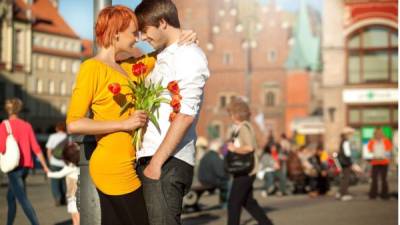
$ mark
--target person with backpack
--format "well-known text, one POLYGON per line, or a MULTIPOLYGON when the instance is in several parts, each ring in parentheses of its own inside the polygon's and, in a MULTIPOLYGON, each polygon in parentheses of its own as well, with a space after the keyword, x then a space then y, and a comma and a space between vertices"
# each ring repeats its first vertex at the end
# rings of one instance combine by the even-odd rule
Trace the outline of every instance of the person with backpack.
MULTIPOLYGON (((47 154, 49 161, 51 171, 56 172, 61 170, 65 165, 64 161, 62 159, 62 153, 67 141, 66 126, 64 122, 58 122, 55 127, 56 132, 50 135, 46 144, 47 154)), ((65 196, 66 192, 66 188, 65 179, 51 179, 51 188, 53 197, 55 202, 55 206, 65 205, 66 201, 65 196)))
POLYGON ((79 148, 78 144, 73 142, 67 142, 64 146, 62 153, 62 158, 64 162, 64 167, 60 170, 56 172, 51 171, 47 173, 48 177, 53 179, 66 180, 67 190, 66 197, 68 202, 67 207, 67 211, 71 214, 73 225, 80 225, 80 217, 77 206, 77 199, 76 194, 78 187, 78 183, 79 169, 78 165, 80 157, 79 148), (66 179, 60 179, 65 178, 66 179))
POLYGON ((34 164, 32 151, 39 160, 43 168, 44 172, 48 173, 48 168, 40 147, 35 137, 31 124, 17 116, 23 107, 23 102, 17 98, 13 98, 5 100, 5 110, 8 115, 8 120, 3 121, 0 125, 0 154, 4 154, 8 151, 19 151, 20 159, 18 166, 7 173, 9 182, 7 196, 8 213, 7 216, 7 225, 11 225, 14 223, 17 208, 16 201, 19 202, 25 214, 32 225, 38 225, 39 223, 37 216, 33 207, 27 196, 26 189, 26 185, 25 181, 29 173, 29 169, 33 168, 34 164), (11 149, 8 145, 9 133, 13 136, 19 147, 11 149))
POLYGON ((349 195, 348 189, 350 181, 350 178, 352 170, 352 164, 353 164, 351 156, 351 148, 349 139, 352 134, 353 134, 354 130, 353 128, 347 127, 345 128, 344 128, 341 135, 341 139, 339 148, 338 157, 339 163, 341 167, 341 173, 340 187, 339 191, 336 195, 336 198, 341 200, 343 201, 347 201, 352 200, 353 196, 349 195))
POLYGON ((368 149, 373 155, 373 159, 369 162, 372 166, 372 180, 369 195, 369 199, 374 199, 377 197, 378 187, 378 179, 381 178, 381 190, 380 197, 385 200, 389 198, 389 189, 387 180, 387 176, 391 153, 393 148, 390 140, 385 137, 382 131, 383 130, 379 128, 374 131, 374 138, 371 139, 368 144, 368 149))

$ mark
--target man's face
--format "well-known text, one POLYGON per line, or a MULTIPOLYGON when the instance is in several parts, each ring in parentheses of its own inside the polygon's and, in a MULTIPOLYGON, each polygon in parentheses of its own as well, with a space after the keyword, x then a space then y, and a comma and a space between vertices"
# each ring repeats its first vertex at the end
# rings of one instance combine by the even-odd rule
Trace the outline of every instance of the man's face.
POLYGON ((142 31, 141 35, 142 34, 141 38, 143 41, 147 41, 154 49, 159 50, 165 48, 167 41, 166 36, 161 28, 159 26, 158 28, 154 26, 146 26, 142 31))

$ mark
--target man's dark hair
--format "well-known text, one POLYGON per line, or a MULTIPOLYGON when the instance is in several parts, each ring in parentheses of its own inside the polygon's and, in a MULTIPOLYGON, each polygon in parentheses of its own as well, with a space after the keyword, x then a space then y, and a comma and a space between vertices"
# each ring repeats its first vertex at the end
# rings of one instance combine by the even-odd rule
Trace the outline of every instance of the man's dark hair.
POLYGON ((135 10, 135 13, 138 19, 139 30, 143 30, 147 26, 152 26, 159 27, 161 20, 163 19, 171 26, 176 28, 180 28, 180 24, 177 9, 174 3, 170 0, 142 0, 135 10))

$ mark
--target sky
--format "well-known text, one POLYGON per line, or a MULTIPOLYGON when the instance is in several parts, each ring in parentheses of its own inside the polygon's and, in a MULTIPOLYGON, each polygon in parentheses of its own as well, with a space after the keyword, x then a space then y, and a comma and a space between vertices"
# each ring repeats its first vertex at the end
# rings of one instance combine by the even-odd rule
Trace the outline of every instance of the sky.
MULTIPOLYGON (((60 0, 60 10, 61 14, 69 25, 71 26, 80 37, 87 39, 93 39, 93 0, 60 0)), ((274 0, 284 9, 290 11, 296 11, 299 6, 300 0, 274 0)), ((139 4, 140 0, 112 0, 113 4, 118 4, 125 5, 133 9, 139 4)), ((322 0, 306 0, 311 6, 320 11, 321 11, 322 7, 322 0)), ((260 0, 261 3, 264 4, 272 0, 260 0)))

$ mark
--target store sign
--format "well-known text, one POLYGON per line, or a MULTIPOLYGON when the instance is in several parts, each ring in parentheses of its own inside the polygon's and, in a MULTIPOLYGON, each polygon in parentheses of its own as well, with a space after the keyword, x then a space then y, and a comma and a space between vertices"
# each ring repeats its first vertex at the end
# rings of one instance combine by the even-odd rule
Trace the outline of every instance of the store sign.
POLYGON ((344 90, 342 95, 344 104, 345 103, 397 103, 398 101, 398 89, 352 89, 350 90, 344 90))

